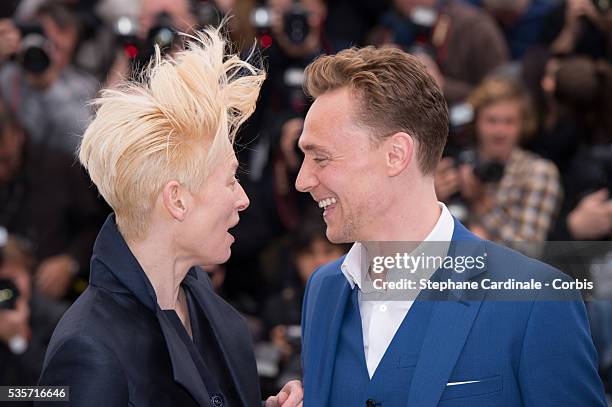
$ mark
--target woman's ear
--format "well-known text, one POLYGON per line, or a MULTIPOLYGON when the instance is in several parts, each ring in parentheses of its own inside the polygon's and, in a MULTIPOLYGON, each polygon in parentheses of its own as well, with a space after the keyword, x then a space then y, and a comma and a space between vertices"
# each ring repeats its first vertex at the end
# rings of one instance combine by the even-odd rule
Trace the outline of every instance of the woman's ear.
POLYGON ((183 221, 185 219, 187 212, 187 189, 178 182, 176 181, 169 181, 164 187, 162 191, 163 203, 164 207, 173 218, 179 221, 183 221))
POLYGON ((386 156, 387 174, 392 177, 399 175, 411 164, 414 151, 414 139, 406 133, 402 132, 398 132, 389 137, 385 142, 386 156))

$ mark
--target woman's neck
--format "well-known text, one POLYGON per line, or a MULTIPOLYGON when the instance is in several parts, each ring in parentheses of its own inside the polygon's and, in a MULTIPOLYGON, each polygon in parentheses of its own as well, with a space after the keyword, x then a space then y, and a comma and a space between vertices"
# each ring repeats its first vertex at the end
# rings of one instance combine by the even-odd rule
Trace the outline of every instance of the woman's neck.
POLYGON ((144 239, 142 240, 127 242, 128 246, 134 255, 154 288, 158 304, 162 310, 171 309, 177 309, 179 297, 180 285, 187 273, 190 267, 185 261, 181 261, 172 250, 170 244, 166 244, 152 239, 144 239))

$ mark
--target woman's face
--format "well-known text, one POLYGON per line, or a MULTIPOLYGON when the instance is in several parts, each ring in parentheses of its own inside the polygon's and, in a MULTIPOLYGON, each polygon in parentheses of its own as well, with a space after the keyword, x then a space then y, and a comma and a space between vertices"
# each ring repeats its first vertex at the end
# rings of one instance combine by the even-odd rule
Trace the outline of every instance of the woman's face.
POLYGON ((194 264, 204 266, 224 263, 229 259, 234 238, 228 231, 239 222, 239 212, 247 208, 249 204, 249 200, 236 178, 236 170, 239 165, 233 152, 230 158, 218 163, 200 190, 192 194, 189 203, 189 209, 183 224, 183 229, 177 238, 181 247, 187 252, 186 256, 194 258, 194 264))
POLYGON ((487 159, 495 159, 504 161, 508 159, 512 151, 518 146, 522 129, 522 118, 521 105, 519 101, 511 100, 502 100, 484 107, 479 111, 476 123, 476 128, 480 150, 487 159))

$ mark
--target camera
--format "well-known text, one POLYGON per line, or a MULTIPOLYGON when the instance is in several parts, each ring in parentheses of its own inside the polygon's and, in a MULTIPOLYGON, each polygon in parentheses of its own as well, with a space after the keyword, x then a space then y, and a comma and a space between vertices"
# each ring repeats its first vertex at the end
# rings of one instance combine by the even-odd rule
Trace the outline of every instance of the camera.
POLYGON ((20 293, 18 289, 12 280, 8 279, 0 279, 0 310, 14 310, 16 306, 16 302, 20 295, 20 293))
POLYGON ((476 150, 472 149, 467 149, 460 152, 456 160, 457 165, 467 164, 473 168, 474 176, 484 183, 494 183, 498 182, 503 178, 505 167, 503 162, 492 160, 484 160, 478 156, 476 150))
POLYGON ((34 74, 40 74, 46 71, 51 66, 51 61, 49 49, 50 47, 48 38, 47 38, 41 25, 37 23, 21 23, 17 22, 16 26, 20 32, 22 37, 20 49, 16 55, 16 59, 25 71, 34 74))
MULTIPOLYGON (((469 165, 472 169, 474 176, 484 183, 494 183, 498 182, 503 178, 505 166, 502 162, 483 160, 477 153, 476 149, 467 148, 460 151, 454 155, 447 155, 454 159, 455 166, 465 165, 469 165)), ((467 221, 469 216, 469 211, 468 206, 462 197, 460 192, 458 192, 450 197, 447 206, 452 215, 463 222, 467 221)))
MULTIPOLYGON (((308 13, 304 7, 298 2, 293 2, 291 8, 282 15, 283 20, 284 34, 291 43, 295 45, 302 44, 310 33, 310 26, 308 20, 308 13)), ((255 8, 251 16, 251 21, 260 34, 268 34, 272 25, 272 14, 269 8, 263 6, 255 8)))
POLYGON ((195 14, 197 18, 199 26, 202 27, 212 26, 216 27, 220 25, 223 20, 224 16, 222 12, 217 8, 214 1, 203 1, 195 6, 195 14))
POLYGON ((612 191, 612 144, 605 144, 603 145, 595 145, 588 149, 584 158, 585 164, 582 169, 581 180, 586 194, 596 191, 606 187, 608 191, 612 191))
POLYGON ((144 40, 138 37, 138 24, 136 20, 132 18, 124 16, 119 18, 114 27, 114 33, 125 53, 132 62, 132 69, 145 66, 148 62, 155 52, 155 47, 158 46, 162 54, 167 53, 172 47, 177 37, 177 33, 173 26, 171 16, 166 12, 161 12, 156 16, 155 21, 149 30, 144 40))
POLYGON ((427 7, 415 7, 412 11, 409 17, 409 23, 413 32, 414 40, 410 44, 406 44, 406 51, 412 54, 416 54, 423 53, 428 55, 435 60, 437 59, 436 51, 431 41, 435 25, 438 20, 438 13, 436 9, 427 7))

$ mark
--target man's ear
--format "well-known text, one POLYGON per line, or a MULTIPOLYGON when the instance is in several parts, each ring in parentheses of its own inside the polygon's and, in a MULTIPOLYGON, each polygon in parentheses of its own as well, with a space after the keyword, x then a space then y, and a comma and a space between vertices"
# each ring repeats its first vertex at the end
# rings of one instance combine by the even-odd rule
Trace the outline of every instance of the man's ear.
POLYGON ((412 162, 415 149, 415 143, 413 137, 403 132, 399 132, 389 136, 385 142, 385 154, 387 169, 387 175, 393 177, 402 173, 412 162))
POLYGON ((169 181, 164 187, 162 191, 163 204, 165 208, 172 217, 178 221, 182 221, 185 219, 187 212, 187 203, 186 205, 187 198, 186 194, 188 193, 187 189, 178 182, 176 181, 169 181))

